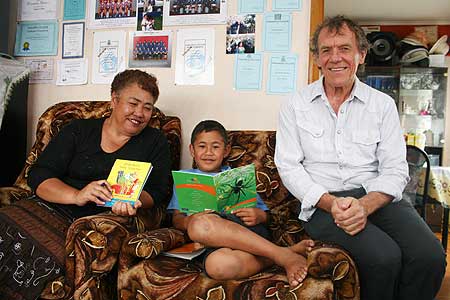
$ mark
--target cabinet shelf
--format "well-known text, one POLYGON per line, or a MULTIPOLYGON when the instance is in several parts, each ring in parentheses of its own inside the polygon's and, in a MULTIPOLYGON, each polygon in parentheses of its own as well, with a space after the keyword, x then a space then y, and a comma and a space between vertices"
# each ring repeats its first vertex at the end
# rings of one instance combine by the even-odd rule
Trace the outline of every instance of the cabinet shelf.
POLYGON ((430 89, 409 89, 401 88, 401 93, 409 93, 407 92, 414 93, 424 93, 433 92, 437 90, 435 89, 436 90, 430 89))
POLYGON ((399 114, 401 125, 405 134, 411 133, 416 135, 427 134, 426 147, 441 147, 445 136, 445 113, 448 71, 446 67, 414 67, 392 66, 375 67, 369 66, 362 66, 356 73, 360 80, 376 89, 389 95, 395 100, 399 114), (421 114, 420 111, 431 112, 430 114, 421 114))
POLYGON ((423 117, 423 118, 427 117, 427 118, 431 117, 433 118, 437 116, 435 115, 429 114, 425 115, 416 113, 399 113, 400 116, 406 116, 423 117))

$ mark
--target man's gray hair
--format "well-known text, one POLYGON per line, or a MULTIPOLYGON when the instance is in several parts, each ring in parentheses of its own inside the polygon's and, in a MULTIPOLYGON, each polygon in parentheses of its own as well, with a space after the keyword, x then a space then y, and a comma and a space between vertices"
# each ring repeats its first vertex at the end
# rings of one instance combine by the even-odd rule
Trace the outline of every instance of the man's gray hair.
POLYGON ((350 19, 342 15, 336 15, 338 16, 330 17, 326 18, 316 29, 311 39, 310 44, 310 50, 316 57, 319 53, 318 44, 318 40, 320 32, 324 29, 326 29, 331 32, 335 32, 339 33, 345 25, 355 34, 357 44, 360 52, 369 50, 369 44, 367 40, 366 35, 363 30, 360 26, 350 19))

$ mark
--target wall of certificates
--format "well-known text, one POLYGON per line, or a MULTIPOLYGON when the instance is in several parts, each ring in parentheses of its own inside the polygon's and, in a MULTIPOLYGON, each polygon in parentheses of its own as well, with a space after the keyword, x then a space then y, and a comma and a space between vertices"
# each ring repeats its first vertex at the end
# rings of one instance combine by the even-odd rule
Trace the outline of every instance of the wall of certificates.
MULTIPOLYGON (((157 75, 162 95, 158 105, 166 113, 181 116, 186 138, 197 121, 208 118, 217 119, 230 129, 276 129, 278 105, 283 97, 293 92, 307 81, 309 17, 310 0, 52 0, 18 0, 17 5, 17 22, 15 28, 14 56, 23 61, 32 71, 30 91, 30 123, 35 126, 38 116, 52 103, 73 100, 109 100, 109 85, 116 74, 127 68, 138 68, 157 75)), ((183 155, 183 165, 190 165, 189 155, 183 155)))

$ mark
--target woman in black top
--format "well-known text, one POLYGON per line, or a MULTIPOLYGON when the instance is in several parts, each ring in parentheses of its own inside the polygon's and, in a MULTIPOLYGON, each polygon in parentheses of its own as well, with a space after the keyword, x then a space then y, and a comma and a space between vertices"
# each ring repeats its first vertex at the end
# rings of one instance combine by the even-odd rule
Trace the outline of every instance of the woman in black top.
POLYGON ((55 209, 74 218, 95 214, 110 209, 101 206, 104 202, 112 199, 111 187, 106 180, 114 162, 117 158, 132 160, 151 162, 153 167, 139 200, 133 206, 124 202, 118 202, 113 205, 112 210, 115 214, 126 216, 133 216, 140 207, 147 209, 159 204, 167 194, 170 166, 169 146, 165 137, 161 131, 147 126, 151 116, 154 104, 159 96, 159 91, 155 77, 139 70, 126 70, 115 77, 111 86, 111 100, 112 112, 111 117, 100 119, 74 120, 61 130, 57 136, 53 138, 30 171, 28 183, 38 197, 50 203, 55 209))

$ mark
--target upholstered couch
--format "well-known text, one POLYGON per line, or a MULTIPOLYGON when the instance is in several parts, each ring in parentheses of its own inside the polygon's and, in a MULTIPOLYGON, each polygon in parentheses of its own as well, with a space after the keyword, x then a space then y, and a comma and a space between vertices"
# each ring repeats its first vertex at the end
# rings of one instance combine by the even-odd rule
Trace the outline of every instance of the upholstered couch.
MULTIPOLYGON (((40 237, 39 241, 43 248, 42 255, 49 258, 50 262, 54 261, 58 266, 62 265, 64 276, 53 276, 41 294, 41 299, 81 299, 116 299, 116 264, 122 241, 126 239, 130 233, 143 232, 160 227, 161 222, 165 215, 165 204, 150 213, 145 214, 141 212, 137 217, 131 218, 118 217, 112 214, 105 214, 78 219, 72 224, 66 219, 56 214, 51 214, 46 208, 32 200, 24 200, 32 195, 30 188, 27 184, 28 171, 42 152, 52 137, 56 135, 59 130, 72 119, 89 118, 96 118, 107 116, 111 113, 110 102, 100 101, 60 102, 46 110, 39 119, 36 135, 36 140, 26 161, 24 168, 12 187, 0 187, 0 218, 14 218, 25 231, 31 231, 40 237), (59 250, 62 247, 54 247, 54 243, 66 244, 65 251, 59 250)), ((159 128, 164 132, 169 142, 172 160, 172 169, 179 169, 181 137, 181 123, 178 117, 166 116, 158 109, 154 109, 149 126, 159 128)), ((35 278, 39 275, 35 269, 30 268, 11 274, 4 272, 3 261, 0 260, 3 269, 0 273, 0 298, 5 299, 6 290, 2 290, 8 277, 14 278, 24 289, 13 299, 21 299, 32 294, 32 289, 40 287, 29 283, 32 279, 36 282, 35 278)), ((39 251, 34 248, 30 251, 35 257, 39 251)), ((17 265, 22 264, 22 258, 17 258, 17 265)), ((21 248, 26 249, 26 241, 21 244, 21 248)), ((167 202, 171 195, 167 194, 167 202)))
MULTIPOLYGON (((354 262, 347 253, 338 247, 317 241, 316 246, 307 258, 309 269, 307 278, 298 288, 291 290, 287 283, 286 277, 282 269, 274 267, 245 280, 219 281, 207 277, 196 262, 189 261, 157 255, 162 251, 178 246, 186 242, 186 236, 178 230, 166 228, 143 233, 130 235, 122 245, 119 262, 118 283, 119 298, 124 300, 139 299, 215 300, 236 299, 254 300, 271 299, 338 299, 342 300, 359 299, 359 280, 354 262)), ((230 166, 235 167, 252 163, 256 165, 257 190, 270 209, 269 224, 275 243, 285 246, 291 245, 307 237, 298 219, 299 201, 292 196, 282 184, 273 159, 276 135, 274 131, 229 131, 232 150, 227 162, 230 166)))
MULTIPOLYGON (((58 241, 65 244, 65 253, 53 252, 55 260, 63 264, 64 272, 46 283, 40 299, 146 299, 208 300, 219 299, 322 299, 337 299, 354 300, 359 299, 359 280, 354 262, 345 251, 335 246, 319 242, 308 256, 309 274, 304 282, 295 290, 289 290, 283 269, 273 267, 248 279, 222 282, 207 278, 195 263, 157 255, 162 251, 186 243, 186 236, 181 232, 172 228, 159 228, 166 218, 163 206, 150 215, 140 215, 135 218, 126 218, 105 214, 81 218, 70 224, 64 219, 48 216, 47 222, 29 226, 51 235, 53 230, 59 231, 58 241)), ((232 150, 227 162, 234 167, 252 162, 257 166, 257 190, 270 208, 270 227, 275 242, 281 245, 291 245, 307 236, 298 220, 299 202, 289 194, 279 178, 273 159, 275 140, 275 131, 230 131, 232 150)), ((33 202, 21 200, 32 195, 26 182, 28 170, 53 136, 71 119, 100 117, 110 114, 109 102, 96 102, 84 101, 59 103, 49 108, 39 119, 36 138, 23 170, 13 187, 0 188, 0 207, 12 207, 24 213, 27 219, 34 220, 31 216, 39 215, 41 208, 33 202)), ((168 138, 171 147, 172 169, 178 169, 180 160, 180 119, 167 116, 156 109, 149 125, 161 128, 168 138)))

